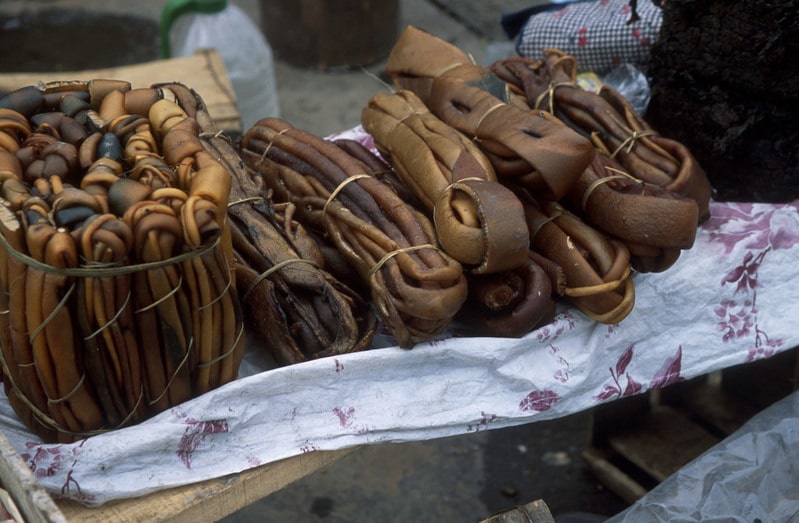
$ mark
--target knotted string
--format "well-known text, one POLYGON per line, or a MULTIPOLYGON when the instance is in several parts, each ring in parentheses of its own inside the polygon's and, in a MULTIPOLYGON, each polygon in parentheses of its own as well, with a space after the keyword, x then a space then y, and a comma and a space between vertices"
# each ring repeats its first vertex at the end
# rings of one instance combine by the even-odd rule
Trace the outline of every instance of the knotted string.
POLYGON ((544 98, 548 98, 549 104, 549 112, 554 114, 554 92, 557 87, 568 86, 574 87, 578 87, 577 81, 570 81, 566 82, 550 82, 547 90, 542 93, 537 97, 533 108, 538 110, 544 98))
POLYGON ((385 255, 370 269, 369 274, 372 278, 380 268, 389 260, 393 257, 399 254, 406 252, 418 250, 428 248, 439 250, 435 245, 431 244, 419 244, 421 245, 410 246, 398 249, 391 251, 385 255))
POLYGON ((595 180, 588 186, 583 195, 581 203, 581 209, 585 211, 588 200, 595 189, 601 185, 608 183, 615 180, 629 180, 640 183, 644 183, 644 182, 625 172, 610 168, 605 168, 607 169, 618 173, 619 174, 602 177, 595 180))
POLYGON ((280 131, 273 137, 269 141, 265 149, 261 155, 257 164, 255 165, 260 166, 267 157, 268 153, 281 135, 291 130, 291 128, 289 127, 280 131))
POLYGON ((651 129, 644 129, 635 131, 622 142, 610 156, 611 158, 615 158, 618 153, 626 147, 628 149, 625 151, 628 155, 630 153, 637 139, 644 137, 658 134, 657 132, 651 129))
POLYGON ((305 263, 314 267, 319 268, 319 265, 314 262, 313 261, 301 258, 291 258, 276 264, 267 270, 257 276, 244 293, 241 298, 242 303, 246 300, 252 290, 261 282, 275 272, 292 263, 305 263))
POLYGON ((330 204, 343 188, 349 183, 358 179, 367 178, 372 178, 372 176, 368 174, 364 173, 361 173, 350 176, 345 179, 331 192, 324 205, 322 209, 322 219, 324 220, 326 216, 327 209, 330 204))
POLYGON ((564 211, 559 208, 556 213, 541 220, 536 224, 535 228, 530 233, 530 241, 532 242, 542 228, 542 227, 551 222, 564 215, 564 211))
POLYGON ((487 117, 496 110, 501 107, 507 105, 503 101, 494 105, 487 110, 479 119, 474 127, 474 133, 473 140, 479 142, 480 140, 478 136, 478 130, 480 126, 487 117))

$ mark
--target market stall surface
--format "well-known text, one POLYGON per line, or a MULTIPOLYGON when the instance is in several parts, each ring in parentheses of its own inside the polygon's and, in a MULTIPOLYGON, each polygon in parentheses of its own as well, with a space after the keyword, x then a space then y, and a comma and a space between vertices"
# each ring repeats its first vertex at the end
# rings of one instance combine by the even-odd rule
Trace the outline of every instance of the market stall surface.
MULTIPOLYGON (((627 505, 605 489, 582 466, 581 455, 588 441, 589 414, 586 410, 560 419, 501 429, 476 431, 465 435, 420 442, 390 443, 363 447, 327 467, 228 517, 225 521, 477 521, 493 514, 536 499, 544 499, 555 516, 578 512, 614 515, 627 505)), ((363 69, 328 71, 296 68, 278 61, 276 65, 282 116, 295 125, 322 136, 357 125, 361 109, 372 94, 386 88, 380 82, 381 63, 363 69)), ((404 0, 400 1, 400 26, 411 24, 428 29, 481 59, 491 43, 506 45, 498 28, 501 9, 510 11, 541 2, 516 0, 511 2, 404 0)), ((155 21, 165 1, 155 0, 134 3, 89 1, 43 0, 31 5, 42 10, 81 8, 91 12, 133 14, 155 21)), ((249 0, 237 2, 258 21, 261 3, 249 0)), ((3 2, 4 13, 18 8, 24 2, 3 2)))

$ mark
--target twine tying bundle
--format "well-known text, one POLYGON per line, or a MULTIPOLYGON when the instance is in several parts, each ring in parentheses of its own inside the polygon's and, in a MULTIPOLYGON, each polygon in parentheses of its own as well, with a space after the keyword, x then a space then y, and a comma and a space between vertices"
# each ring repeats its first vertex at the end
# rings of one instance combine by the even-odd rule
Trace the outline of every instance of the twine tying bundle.
POLYGON ((537 200, 526 191, 520 189, 518 193, 524 206, 531 235, 530 240, 535 249, 562 269, 565 279, 565 287, 562 291, 565 298, 590 317, 602 323, 615 324, 628 315, 634 304, 634 289, 630 268, 630 252, 622 241, 609 237, 587 224, 556 202, 537 200))

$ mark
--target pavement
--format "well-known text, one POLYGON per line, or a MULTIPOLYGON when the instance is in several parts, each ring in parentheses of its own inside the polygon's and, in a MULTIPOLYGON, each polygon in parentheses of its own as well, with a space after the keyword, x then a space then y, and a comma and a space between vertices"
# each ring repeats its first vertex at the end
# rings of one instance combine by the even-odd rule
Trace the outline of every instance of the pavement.
MULTIPOLYGON (((499 512, 539 499, 544 500, 559 523, 592 520, 584 514, 615 515, 627 505, 604 488, 582 467, 581 455, 589 440, 590 412, 584 412, 560 419, 424 442, 375 445, 361 449, 224 519, 228 523, 271 521, 313 522, 479 521, 499 512)), ((113 44, 134 47, 123 39, 132 37, 138 53, 124 58, 133 62, 157 59, 157 20, 166 0, 143 0, 136 2, 93 0, 3 0, 0 4, 0 38, 15 29, 8 19, 25 10, 41 16, 84 9, 81 16, 55 20, 55 25, 86 20, 85 12, 110 17, 133 17, 138 23, 122 22, 124 29, 117 31, 112 23, 105 31, 92 27, 81 29, 81 38, 73 38, 67 47, 55 42, 59 33, 45 30, 33 37, 39 47, 2 44, 4 49, 15 49, 16 63, 0 62, 0 72, 11 72, 24 60, 32 67, 38 59, 47 67, 71 67, 62 63, 70 59, 85 59, 76 68, 99 68, 101 59, 113 60, 109 66, 124 65, 118 55, 105 56, 113 44)), ((381 76, 384 62, 332 70, 310 67, 300 68, 277 59, 275 66, 281 116, 297 127, 323 136, 359 125, 361 110, 372 95, 389 88, 381 76)), ((399 28, 410 24, 425 29, 471 53, 479 64, 512 48, 499 26, 500 13, 513 11, 541 2, 516 0, 399 0, 399 28)), ((258 24, 269 0, 241 0, 237 2, 258 24)))
MULTIPOLYGON (((15 52, 0 53, 0 72, 69 70, 96 69, 159 59, 158 21, 166 0, 113 1, 95 0, 1 0, 0 5, 0 29, 0 45, 15 52), (74 31, 66 32, 59 29, 65 25, 73 26, 74 31), (26 43, 21 49, 18 43, 22 37, 26 43), (36 20, 24 25, 28 19, 36 20)), ((322 136, 353 127, 359 123, 361 110, 371 96, 389 87, 381 77, 384 61, 351 68, 338 67, 332 70, 310 67, 300 68, 276 59, 275 68, 281 115, 295 126, 322 136)), ((398 2, 397 32, 407 25, 414 25, 429 31, 472 54, 477 62, 482 64, 488 51, 509 46, 499 24, 500 5, 506 12, 520 9, 537 1, 511 0, 501 2, 497 0, 393 0, 398 2)), ((235 0, 236 4, 262 28, 265 24, 261 21, 270 14, 260 8, 271 0, 235 0)), ((274 4, 288 4, 282 0, 274 0, 274 4)), ((280 50, 275 48, 275 55, 280 56, 280 50)))

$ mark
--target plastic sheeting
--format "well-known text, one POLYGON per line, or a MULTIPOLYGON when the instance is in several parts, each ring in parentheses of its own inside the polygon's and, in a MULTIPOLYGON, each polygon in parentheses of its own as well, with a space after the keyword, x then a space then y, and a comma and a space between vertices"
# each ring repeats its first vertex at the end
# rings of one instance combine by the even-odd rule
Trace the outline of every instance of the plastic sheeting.
MULTIPOLYGON (((663 273, 635 274, 636 304, 631 314, 617 325, 601 325, 568 306, 560 306, 554 322, 519 339, 465 338, 451 333, 408 350, 391 346, 274 369, 250 346, 240 379, 162 413, 138 425, 67 444, 43 444, 20 423, 4 397, 0 396, 0 427, 49 492, 92 505, 219 477, 314 450, 330 450, 386 442, 418 441, 505 427, 565 416, 610 401, 799 346, 799 299, 799 201, 788 204, 711 203, 712 218, 700 226, 694 247, 684 252, 676 264, 663 273)), ((368 142, 361 127, 336 137, 352 137, 368 142)))
POLYGON ((724 440, 673 474, 625 511, 610 519, 607 523, 650 523, 658 522, 681 523, 695 522, 710 523, 799 522, 799 392, 795 392, 761 412, 724 440))

